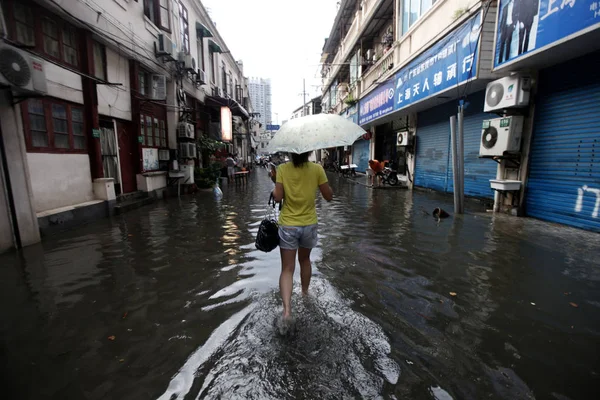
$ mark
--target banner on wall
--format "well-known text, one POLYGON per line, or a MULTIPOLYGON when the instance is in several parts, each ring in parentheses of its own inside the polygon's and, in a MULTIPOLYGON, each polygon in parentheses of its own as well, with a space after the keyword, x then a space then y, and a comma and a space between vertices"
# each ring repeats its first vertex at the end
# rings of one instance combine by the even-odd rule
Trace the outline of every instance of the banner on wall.
POLYGON ((359 117, 358 115, 359 125, 365 124, 390 113, 394 111, 394 81, 392 79, 381 85, 372 92, 359 101, 359 117))
POLYGON ((395 100, 394 109, 399 110, 445 90, 477 77, 478 43, 481 21, 481 15, 477 14, 419 56, 395 75, 395 100))
POLYGON ((500 0, 499 4, 494 67, 498 67, 512 60, 522 57, 534 51, 566 39, 570 36, 582 33, 590 29, 600 28, 600 1, 596 0, 500 0))

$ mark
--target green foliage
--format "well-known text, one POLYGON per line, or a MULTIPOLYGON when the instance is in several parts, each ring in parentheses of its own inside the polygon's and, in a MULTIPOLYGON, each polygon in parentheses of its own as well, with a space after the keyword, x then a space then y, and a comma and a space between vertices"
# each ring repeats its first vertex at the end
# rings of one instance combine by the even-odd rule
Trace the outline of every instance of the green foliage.
POLYGON ((200 188, 210 188, 214 186, 218 179, 221 175, 221 165, 217 163, 213 163, 213 164, 206 168, 196 167, 194 171, 195 177, 195 181, 196 185, 200 188))
POLYGON ((201 153, 206 154, 211 154, 223 147, 224 145, 223 143, 215 140, 205 135, 200 135, 198 139, 198 145, 201 153))

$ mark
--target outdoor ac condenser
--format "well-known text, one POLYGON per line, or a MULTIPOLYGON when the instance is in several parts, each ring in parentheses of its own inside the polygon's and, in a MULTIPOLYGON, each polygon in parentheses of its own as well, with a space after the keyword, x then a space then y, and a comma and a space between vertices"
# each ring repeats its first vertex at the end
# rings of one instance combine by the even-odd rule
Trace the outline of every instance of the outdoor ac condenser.
POLYGON ((518 152, 520 149, 523 124, 523 116, 512 116, 510 117, 499 118, 488 120, 483 122, 480 146, 480 156, 486 157, 503 156, 506 152, 510 153, 518 152))
POLYGON ((525 107, 529 104, 530 90, 530 77, 510 76, 489 83, 486 88, 484 112, 491 112, 513 108, 525 107))

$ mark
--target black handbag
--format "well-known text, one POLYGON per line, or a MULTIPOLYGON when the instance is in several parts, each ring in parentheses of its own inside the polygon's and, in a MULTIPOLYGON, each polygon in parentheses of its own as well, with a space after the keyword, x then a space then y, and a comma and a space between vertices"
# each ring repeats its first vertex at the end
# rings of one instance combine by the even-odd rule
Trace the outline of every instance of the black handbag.
POLYGON ((264 252, 270 252, 278 247, 280 239, 279 236, 279 226, 275 218, 275 212, 274 210, 276 205, 272 193, 268 202, 266 215, 259 227, 255 243, 256 248, 264 252))

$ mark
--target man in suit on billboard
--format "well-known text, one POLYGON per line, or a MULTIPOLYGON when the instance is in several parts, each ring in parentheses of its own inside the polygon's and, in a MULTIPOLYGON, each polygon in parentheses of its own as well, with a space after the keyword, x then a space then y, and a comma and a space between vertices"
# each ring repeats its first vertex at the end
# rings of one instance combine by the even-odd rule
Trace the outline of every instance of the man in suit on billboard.
POLYGON ((521 55, 529 50, 529 43, 532 26, 535 18, 538 14, 539 10, 539 0, 514 0, 519 23, 519 38, 518 55, 521 55))
POLYGON ((503 6, 500 22, 500 46, 498 60, 498 64, 502 63, 510 59, 511 46, 513 35, 518 19, 517 9, 516 8, 514 2, 520 0, 510 0, 503 6))

